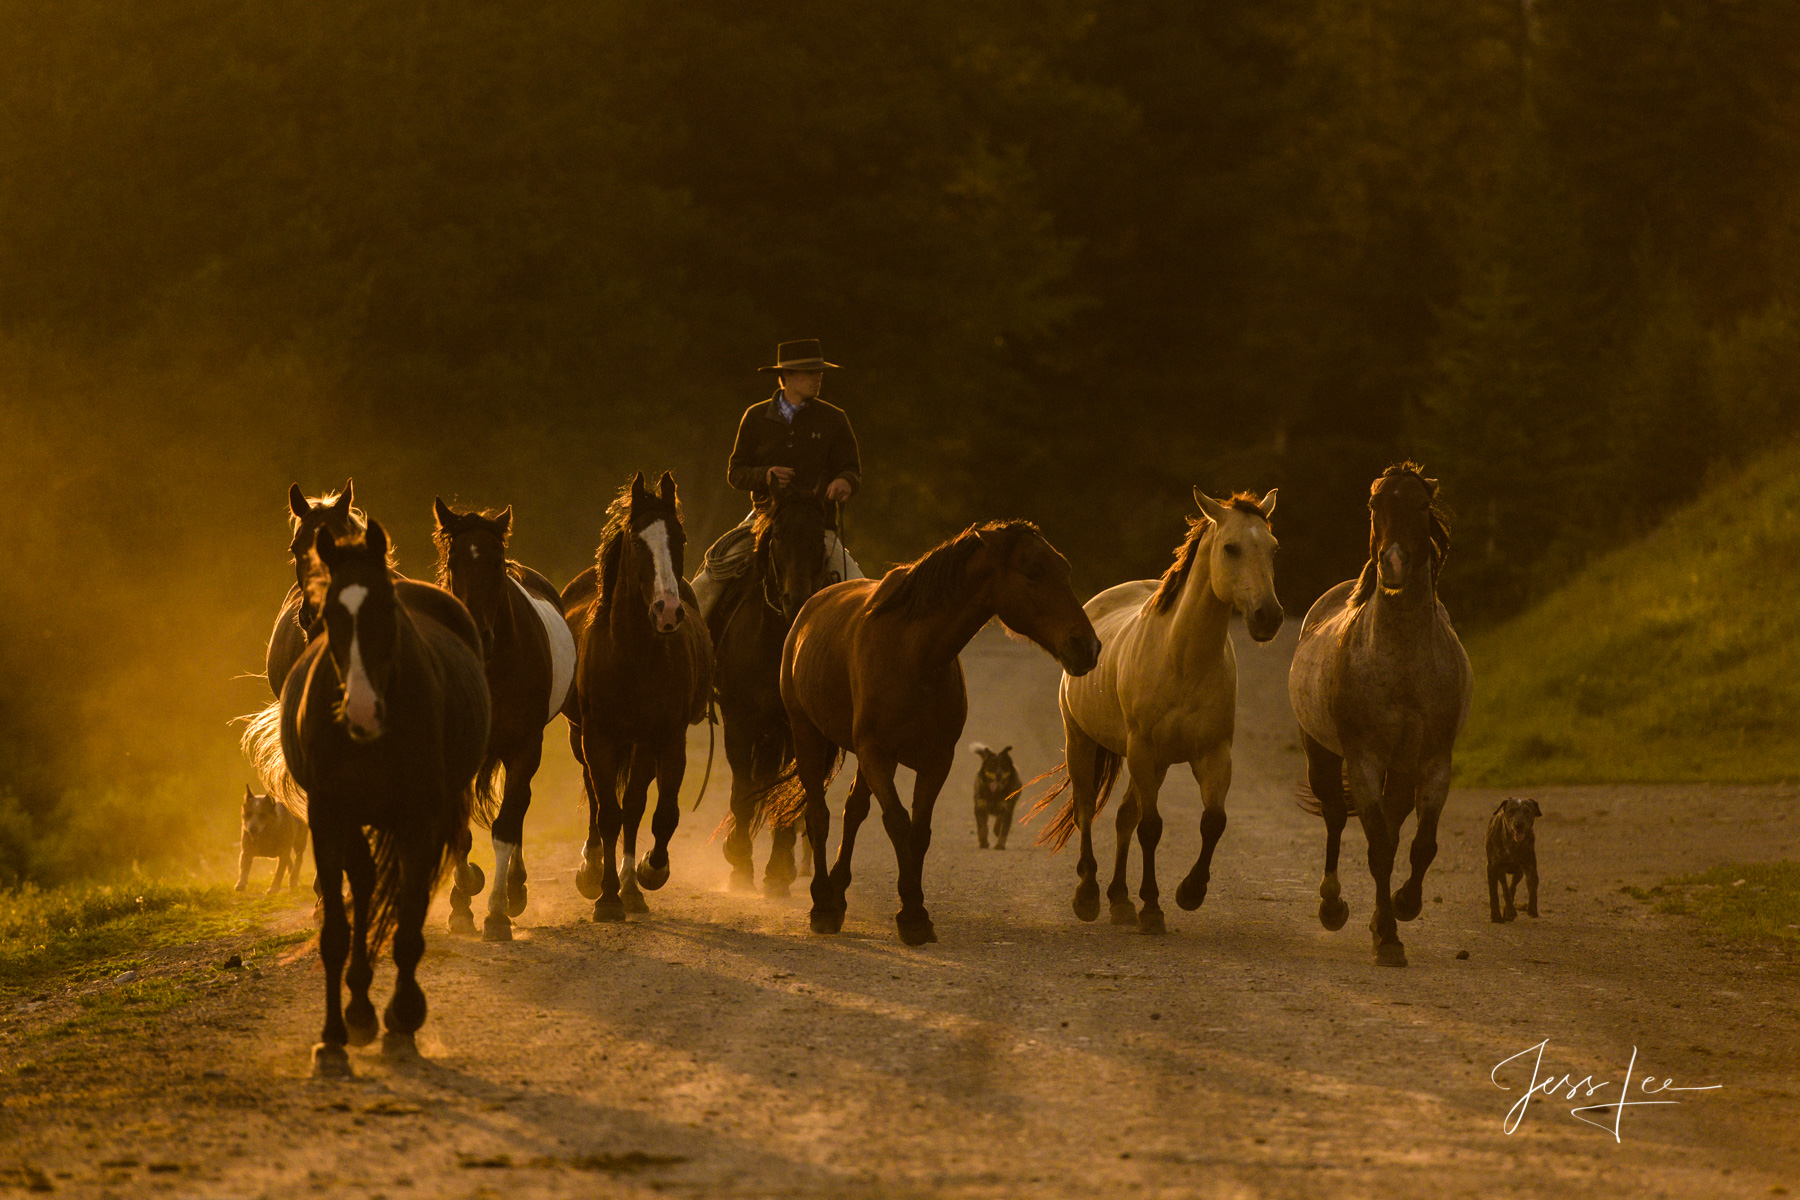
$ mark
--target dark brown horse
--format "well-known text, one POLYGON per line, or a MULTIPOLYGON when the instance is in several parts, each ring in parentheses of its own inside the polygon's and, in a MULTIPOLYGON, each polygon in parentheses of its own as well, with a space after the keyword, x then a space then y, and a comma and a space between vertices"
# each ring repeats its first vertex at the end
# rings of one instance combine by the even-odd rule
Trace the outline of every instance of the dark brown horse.
MULTIPOLYGON (((456 513, 439 498, 434 501, 439 582, 467 606, 480 634, 491 707, 491 721, 486 753, 477 777, 477 798, 483 809, 492 805, 497 778, 503 780, 503 793, 491 829, 495 860, 495 878, 482 933, 486 941, 510 941, 512 936, 511 918, 522 914, 527 904, 526 870, 522 852, 522 827, 531 799, 531 783, 540 764, 545 725, 561 712, 572 689, 576 659, 575 641, 562 611, 559 593, 543 575, 505 557, 513 511, 456 513)), ((469 895, 453 885, 451 931, 474 932, 469 895)))
MULTIPOLYGON (((730 830, 723 850, 732 867, 731 886, 743 890, 754 886, 752 839, 762 807, 758 799, 776 783, 793 762, 792 737, 779 686, 782 645, 794 618, 825 580, 826 503, 815 493, 778 493, 773 509, 754 523, 755 547, 751 568, 717 606, 715 684, 728 761, 732 771, 730 830)), ((797 820, 776 827, 764 882, 767 895, 784 898, 795 877, 794 848, 797 820)))
POLYGON ((345 1045, 371 1042, 378 1028, 368 993, 373 974, 369 959, 391 933, 397 978, 385 1016, 384 1051, 409 1053, 427 1007, 414 973, 424 949, 423 924, 432 893, 459 840, 467 836, 475 776, 488 735, 489 707, 478 633, 463 604, 441 589, 391 576, 385 531, 371 520, 366 533, 340 541, 321 529, 313 549, 321 569, 309 582, 308 597, 326 630, 309 644, 284 680, 280 723, 281 749, 294 778, 305 790, 323 911, 320 945, 326 978, 325 1026, 313 1053, 314 1075, 349 1075, 345 1045), (354 925, 345 917, 344 876, 350 880, 354 925), (350 985, 350 1004, 340 1010, 340 978, 350 985))
MULTIPOLYGON (((803 607, 784 645, 780 690, 790 718, 807 831, 814 853, 811 925, 816 933, 841 931, 855 838, 874 794, 898 861, 900 906, 896 921, 901 939, 910 946, 937 940, 922 894, 922 867, 929 848, 933 807, 953 761, 967 713, 966 689, 958 654, 993 617, 1048 651, 1073 675, 1086 674, 1097 662, 1101 643, 1071 589, 1069 565, 1032 524, 1017 521, 973 526, 914 562, 891 570, 880 580, 852 580, 826 587, 803 607), (844 751, 856 753, 859 768, 844 810, 844 831, 834 866, 824 861, 829 818, 824 789, 844 751), (910 818, 894 784, 895 769, 903 765, 917 773, 910 818)), ((793 789, 778 789, 769 800, 777 809, 794 805, 793 789)))
POLYGON ((712 682, 712 646, 689 585, 681 578, 685 541, 674 479, 665 471, 655 494, 646 489, 640 472, 609 508, 595 567, 583 572, 562 592, 562 604, 579 649, 575 689, 564 708, 576 757, 583 765, 591 819, 576 886, 594 901, 595 921, 623 921, 627 912, 648 912, 639 887, 659 889, 669 876, 668 842, 679 822, 678 792, 686 766, 686 727, 705 718, 712 682), (652 777, 659 787, 652 827, 654 846, 640 863, 636 858, 636 837, 652 777), (620 873, 615 852, 622 827, 626 865, 620 873))
POLYGON ((1350 812, 1361 816, 1376 895, 1370 924, 1378 963, 1407 965, 1395 920, 1412 920, 1421 911, 1423 878, 1437 851, 1436 830, 1450 784, 1454 743, 1469 713, 1473 686, 1469 661, 1437 596, 1437 581, 1450 546, 1449 527, 1438 502, 1438 484, 1410 462, 1389 467, 1371 486, 1369 559, 1358 580, 1343 582, 1320 597, 1306 616, 1290 671, 1290 699, 1303 733, 1313 810, 1324 815, 1327 836, 1319 918, 1325 929, 1340 930, 1349 916, 1336 874, 1341 833, 1350 812), (1416 808, 1419 819, 1411 849, 1411 875, 1397 892, 1389 892, 1402 822, 1416 808))

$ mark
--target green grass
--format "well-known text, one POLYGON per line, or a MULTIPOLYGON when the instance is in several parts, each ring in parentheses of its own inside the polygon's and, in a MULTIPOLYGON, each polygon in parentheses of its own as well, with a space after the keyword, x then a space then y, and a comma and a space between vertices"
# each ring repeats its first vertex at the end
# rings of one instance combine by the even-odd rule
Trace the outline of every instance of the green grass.
POLYGON ((1457 748, 1458 782, 1470 785, 1522 786, 1552 784, 1685 782, 1762 783, 1800 780, 1800 607, 1795 601, 1800 572, 1800 446, 1788 446, 1716 486, 1650 536, 1591 564, 1541 604, 1509 622, 1467 640, 1477 686, 1470 722, 1457 748))
MULTIPOLYGON (((144 965, 151 951, 221 938, 258 934, 265 919, 296 904, 290 896, 242 896, 225 886, 187 886, 144 882, 128 884, 0 894, 0 995, 34 989, 49 982, 81 984, 144 965)), ((306 936, 297 934, 260 938, 253 949, 270 949, 306 936)))
POLYGON ((1623 889, 1639 900, 1655 904, 1660 912, 1694 916, 1729 939, 1740 941, 1782 940, 1791 943, 1800 942, 1800 864, 1784 860, 1772 863, 1728 865, 1694 875, 1674 878, 1649 889, 1629 888, 1623 889))

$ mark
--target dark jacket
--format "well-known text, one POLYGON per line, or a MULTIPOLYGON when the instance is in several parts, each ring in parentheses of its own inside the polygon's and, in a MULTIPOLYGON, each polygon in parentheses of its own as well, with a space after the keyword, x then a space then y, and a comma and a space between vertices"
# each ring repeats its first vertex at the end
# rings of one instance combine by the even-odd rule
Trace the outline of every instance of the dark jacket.
POLYGON ((785 467, 796 471, 791 487, 805 492, 820 488, 842 477, 854 492, 860 488, 860 461, 857 443, 846 414, 840 409, 815 397, 796 413, 792 425, 782 420, 775 397, 752 406, 744 413, 728 465, 728 483, 735 489, 751 492, 757 509, 765 508, 769 499, 768 468, 785 467))

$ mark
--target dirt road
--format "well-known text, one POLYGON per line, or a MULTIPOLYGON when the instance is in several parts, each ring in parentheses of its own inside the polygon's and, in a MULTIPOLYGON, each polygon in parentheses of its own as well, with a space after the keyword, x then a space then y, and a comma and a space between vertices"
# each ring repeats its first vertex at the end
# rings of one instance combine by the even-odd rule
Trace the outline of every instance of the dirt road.
MULTIPOLYGON (((1540 792, 1541 920, 1488 923, 1481 836, 1495 793, 1453 794, 1421 919, 1402 928, 1411 967, 1375 967, 1365 923, 1372 901, 1355 824, 1345 838, 1349 926, 1326 934, 1315 920, 1323 828, 1292 803, 1304 767, 1284 693, 1293 626, 1270 648, 1240 644, 1241 700, 1232 811, 1203 910, 1169 913, 1167 938, 1072 918, 1073 857, 1031 849, 1028 827, 1003 854, 977 850, 967 799, 975 759, 965 755, 941 805, 925 884, 941 943, 910 951, 895 939, 892 853, 875 822, 863 840, 843 936, 809 935, 803 885, 789 902, 728 893, 718 844, 706 844, 723 805, 720 785, 679 831, 672 882, 627 926, 594 926, 571 881, 581 817, 560 721, 527 832, 532 904, 510 946, 449 938, 439 897, 422 976, 432 1009, 417 1065, 387 1065, 375 1048, 352 1052, 356 1081, 310 1082, 307 1053, 320 1025, 320 974, 311 954, 224 986, 163 1018, 152 1036, 57 1059, 26 1017, 0 1031, 0 1182, 76 1195, 343 1196, 597 1195, 814 1196, 1765 1196, 1800 1191, 1800 978, 1788 957, 1714 945, 1686 919, 1657 915, 1619 891, 1725 861, 1796 856, 1800 793, 1790 789, 1573 789, 1540 792), (1612 1081, 1589 1099, 1534 1098, 1511 1135, 1502 1123, 1533 1078, 1530 1054, 1489 1078, 1498 1063, 1544 1041, 1541 1074, 1612 1081), (1576 1121, 1570 1108, 1614 1100, 1635 1048, 1633 1099, 1680 1102, 1626 1109, 1618 1133, 1576 1121), (1721 1087, 1647 1096, 1636 1081, 1648 1072, 1679 1087, 1721 1087)), ((987 630, 964 657, 974 695, 966 738, 1011 744, 1028 775, 1057 761, 1056 668, 1044 655, 987 630)), ((1178 879, 1198 851, 1198 795, 1190 778, 1173 776, 1165 794, 1164 879, 1178 879)))

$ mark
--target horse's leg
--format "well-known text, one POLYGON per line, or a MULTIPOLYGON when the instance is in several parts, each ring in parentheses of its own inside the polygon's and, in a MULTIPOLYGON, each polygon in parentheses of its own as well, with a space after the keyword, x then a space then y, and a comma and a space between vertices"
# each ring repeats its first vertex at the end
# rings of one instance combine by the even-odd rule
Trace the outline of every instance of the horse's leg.
MULTIPOLYGON (((583 748, 590 794, 590 827, 584 855, 590 882, 597 892, 592 917, 596 922, 623 921, 626 913, 620 896, 616 857, 616 841, 623 821, 617 795, 618 747, 609 735, 591 736, 584 731, 583 748)), ((629 753, 628 745, 622 748, 629 753)))
POLYGON ((1097 882, 1097 862, 1093 852, 1092 826, 1097 794, 1097 769, 1101 748, 1065 713, 1065 760, 1072 793, 1072 804, 1080 838, 1077 866, 1078 883, 1072 902, 1073 910, 1080 920, 1090 922, 1098 918, 1099 910, 1099 890, 1097 882))
POLYGON ((748 727, 749 719, 732 712, 724 720, 725 750, 732 777, 729 805, 732 817, 731 826, 724 843, 723 854, 732 868, 729 886, 732 891, 746 891, 754 888, 753 841, 750 831, 754 825, 756 803, 761 791, 756 770, 755 739, 748 727))
POLYGON ((573 756, 582 769, 583 788, 588 808, 588 831, 582 847, 575 877, 575 883, 579 894, 586 899, 595 899, 599 894, 599 871, 593 866, 597 835, 597 793, 592 773, 585 755, 583 728, 572 719, 569 723, 569 739, 573 756))
POLYGON ((1418 828, 1413 830, 1413 869, 1393 897, 1393 916, 1410 922, 1426 904, 1426 871, 1438 854, 1438 818, 1451 791, 1451 764, 1428 765, 1416 789, 1411 780, 1389 772, 1385 799, 1389 814, 1400 813, 1400 820, 1393 821, 1393 831, 1399 836, 1400 822, 1413 807, 1413 797, 1418 796, 1418 828))
POLYGON ((1377 961, 1382 965, 1406 966, 1403 944, 1398 937, 1391 893, 1391 876, 1398 843, 1397 829, 1389 820, 1381 801, 1382 786, 1385 776, 1384 764, 1372 755, 1351 753, 1347 759, 1350 796, 1362 821, 1368 848, 1368 865, 1375 886, 1376 906, 1370 924, 1377 961))
MULTIPOLYGON (((325 1019, 319 1043, 312 1048, 312 1073, 315 1078, 346 1077, 353 1074, 345 1048, 348 1033, 341 1008, 341 978, 352 934, 343 906, 344 838, 346 831, 340 823, 319 819, 326 802, 316 796, 309 798, 313 815, 314 853, 321 893, 320 954, 325 976, 325 1019)), ((360 830, 350 829, 359 837, 360 830)))
MULTIPOLYGON (((1137 831, 1143 862, 1139 894, 1142 904, 1137 921, 1138 931, 1149 934, 1166 933, 1163 911, 1159 902, 1160 891, 1156 874, 1156 850, 1164 827, 1159 808, 1159 797, 1167 766, 1159 762, 1141 746, 1133 746, 1128 761, 1140 808, 1137 831)), ((1206 842, 1200 865, 1194 869, 1203 873, 1210 859, 1214 839, 1206 842)), ((1203 817, 1202 830, 1209 827, 1203 817)), ((1204 896, 1204 881, 1200 894, 1204 896)))
POLYGON ((669 843, 678 826, 680 813, 679 793, 686 769, 686 726, 677 726, 655 751, 654 761, 658 795, 652 822, 653 845, 649 853, 637 868, 637 881, 642 887, 657 891, 667 882, 670 872, 669 843))
POLYGON ((1321 925, 1330 932, 1341 929, 1348 920, 1349 905, 1342 899, 1338 871, 1341 835, 1347 820, 1347 803, 1343 783, 1343 759, 1303 732, 1303 739, 1308 762, 1308 783, 1313 796, 1318 800, 1326 828, 1325 866, 1319 892, 1321 898, 1318 914, 1321 925))
POLYGON ((449 930, 454 934, 471 935, 475 933, 471 898, 480 892, 485 884, 485 877, 478 865, 469 862, 468 856, 472 847, 472 835, 466 828, 458 834, 454 844, 453 881, 450 898, 449 930))
MULTIPOLYGON (((845 804, 843 820, 844 825, 836 860, 829 871, 831 883, 835 888, 840 911, 845 907, 845 896, 852 877, 852 862, 857 833, 869 812, 872 792, 859 766, 845 804)), ((818 860, 823 861, 822 849, 817 855, 818 860)))
POLYGON ((1204 809, 1201 821, 1202 849, 1196 862, 1177 890, 1177 903, 1183 910, 1192 911, 1203 903, 1209 886, 1211 862, 1218 843, 1227 825, 1226 800, 1232 778, 1233 768, 1230 742, 1223 742, 1189 765, 1202 793, 1204 809))
POLYGON ((910 882, 901 880, 902 909, 896 920, 901 938, 907 945, 918 945, 939 940, 923 902, 922 877, 924 863, 932 840, 932 821, 936 800, 950 771, 951 759, 947 756, 942 763, 922 765, 916 772, 910 821, 911 855, 908 867, 910 882), (908 918, 906 900, 909 891, 916 899, 916 914, 908 918))
POLYGON ((482 934, 484 940, 502 942, 512 940, 511 917, 521 914, 526 904, 525 876, 521 851, 523 822, 530 805, 532 779, 541 759, 541 739, 527 739, 527 746, 505 763, 505 779, 502 801, 491 827, 495 869, 494 885, 490 893, 482 934))
POLYGON ((837 749, 804 713, 791 713, 796 774, 805 794, 804 815, 814 855, 814 874, 810 889, 812 900, 808 921, 812 932, 823 934, 835 934, 841 932, 845 910, 842 890, 835 885, 833 872, 828 871, 825 861, 830 819, 825 792, 825 782, 836 756, 837 749))
POLYGON ((638 883, 637 836, 647 804, 648 789, 658 770, 656 747, 648 743, 639 743, 632 748, 627 782, 621 805, 623 850, 620 859, 621 901, 627 914, 645 914, 649 912, 638 883))
POLYGON ((903 940, 910 944, 919 944, 931 924, 923 905, 922 892, 916 882, 918 875, 913 869, 912 821, 897 792, 894 781, 895 761, 875 748, 864 745, 856 748, 860 776, 868 783, 881 810, 882 823, 895 853, 897 868, 897 882, 902 905, 895 919, 903 940), (909 933, 920 940, 909 940, 909 933))
POLYGON ((1116 847, 1114 872, 1106 893, 1109 903, 1111 924, 1136 926, 1138 922, 1137 908, 1130 898, 1127 874, 1131 839, 1137 828, 1142 813, 1137 785, 1134 779, 1128 784, 1123 802, 1119 805, 1115 819, 1116 847))
MULTIPOLYGON (((764 894, 766 898, 788 898, 791 886, 797 875, 794 858, 794 849, 799 823, 793 821, 777 822, 772 828, 771 852, 764 872, 764 894)), ((776 778, 781 771, 786 739, 779 735, 759 741, 755 758, 759 778, 776 778)))
POLYGON ((425 949, 423 930, 437 857, 441 852, 430 837, 415 833, 399 848, 399 862, 390 868, 400 872, 394 927, 392 954, 396 969, 395 987, 383 1014, 385 1029, 382 1048, 384 1056, 405 1057, 416 1055, 415 1033, 427 1019, 427 1001, 416 979, 416 969, 425 949))
POLYGON ((351 887, 353 925, 349 961, 345 977, 350 993, 350 1001, 345 1011, 349 1045, 360 1046, 371 1043, 380 1030, 369 994, 373 978, 368 943, 371 904, 376 882, 376 870, 366 835, 359 829, 344 841, 344 866, 351 887))

